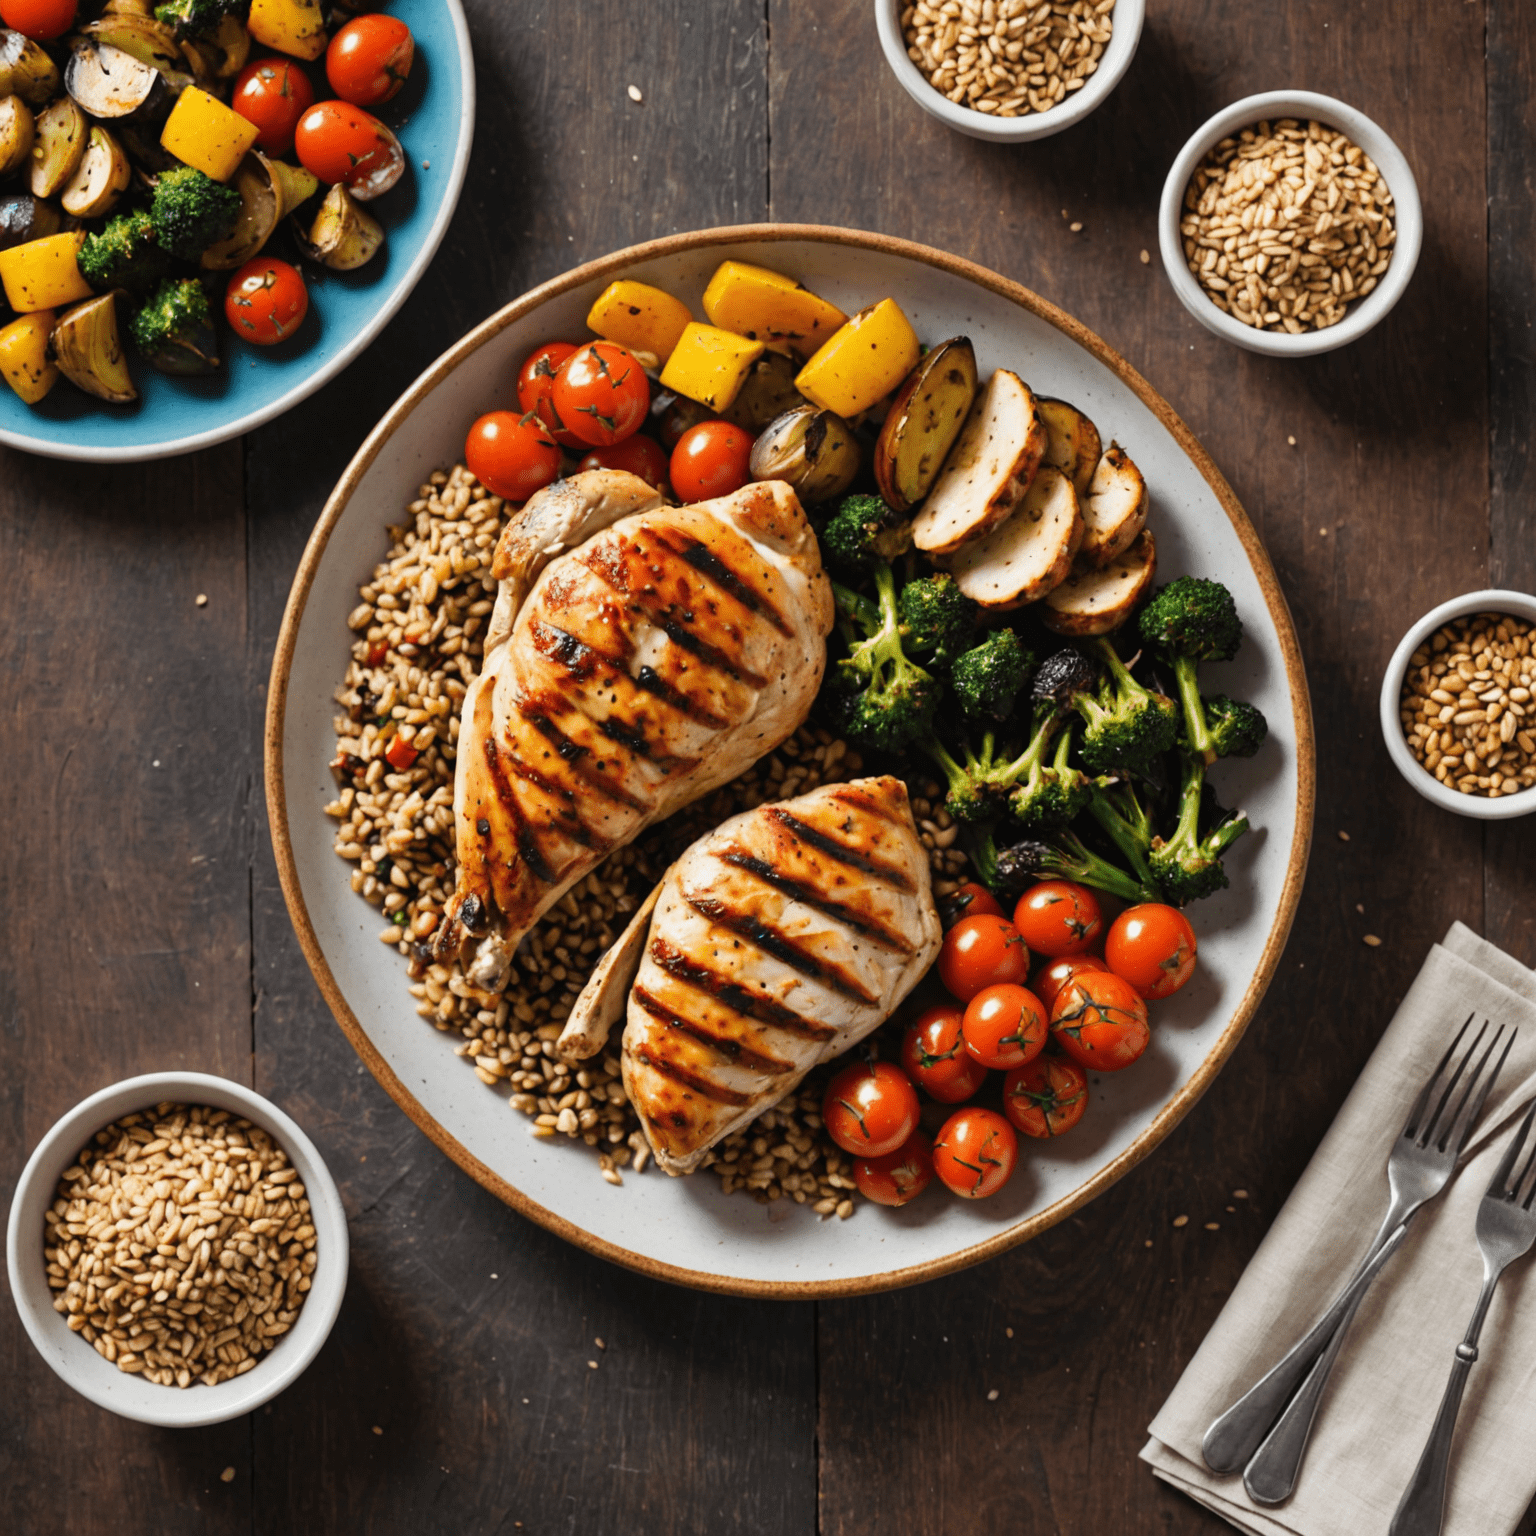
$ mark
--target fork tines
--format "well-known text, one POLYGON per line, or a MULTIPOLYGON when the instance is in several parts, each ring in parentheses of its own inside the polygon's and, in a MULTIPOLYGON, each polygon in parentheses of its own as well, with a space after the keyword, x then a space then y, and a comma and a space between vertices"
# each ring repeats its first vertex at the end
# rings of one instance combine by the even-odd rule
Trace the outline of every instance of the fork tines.
POLYGON ((1485 1070, 1505 1031, 1501 1022, 1479 1058, 1478 1051, 1492 1020, 1485 1019, 1446 1082, 1445 1072, 1475 1018, 1475 1009, 1457 1032, 1414 1105, 1403 1134, 1423 1148, 1433 1143, 1438 1151, 1460 1155, 1510 1051, 1516 1031, 1511 1028, 1493 1072, 1484 1077, 1485 1070), (1463 1088, 1449 1116, 1446 1111, 1459 1086, 1463 1088), (1461 1080, 1476 1056, 1476 1060, 1463 1087, 1461 1080), (1424 1118, 1432 1099, 1433 1113, 1424 1118))
POLYGON ((1498 1193, 1506 1202, 1518 1204, 1528 1212, 1536 1195, 1536 1178, 1531 1177, 1536 1166, 1536 1143, 1534 1143, 1518 1174, 1511 1181, 1511 1173, 1536 1119, 1536 1100, 1533 1101, 1520 1126, 1518 1133, 1511 1141, 1490 1184, 1489 1194, 1498 1193))

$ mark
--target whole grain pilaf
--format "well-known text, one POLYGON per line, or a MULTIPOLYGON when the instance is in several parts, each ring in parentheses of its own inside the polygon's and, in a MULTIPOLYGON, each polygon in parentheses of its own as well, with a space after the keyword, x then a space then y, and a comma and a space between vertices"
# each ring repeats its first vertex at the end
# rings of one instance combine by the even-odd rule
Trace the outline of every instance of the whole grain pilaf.
POLYGON ((1401 693, 1400 720, 1408 744, 1416 759, 1442 783, 1464 794, 1498 798, 1536 786, 1536 716, 1531 699, 1536 686, 1536 656, 1532 655, 1533 626, 1507 615, 1487 613, 1452 620, 1435 632, 1410 658, 1401 693))
MULTIPOLYGON (((644 1171, 650 1151, 621 1083, 618 1033, 601 1053, 575 1070, 555 1057, 555 1040, 594 966, 674 859, 702 834, 737 812, 858 775, 862 760, 843 742, 810 724, 738 778, 614 852, 559 901, 519 946, 508 987, 497 995, 469 985, 460 966, 435 963, 424 947, 454 889, 453 778, 462 702, 481 662, 484 629, 497 591, 489 566, 508 509, 461 465, 431 475, 400 524, 388 526, 389 551, 364 586, 348 622, 355 635, 335 717, 337 798, 324 808, 336 820, 335 852, 352 865, 351 888, 390 919, 379 939, 409 958, 409 989, 424 1020, 459 1038, 454 1050, 489 1088, 508 1091, 509 1106, 530 1118, 534 1137, 577 1140, 594 1149, 602 1178, 620 1186, 623 1170, 644 1171)), ((747 1191, 762 1203, 788 1198, 826 1217, 852 1215, 855 1192, 850 1159, 822 1131, 819 1106, 830 1065, 810 1074, 798 1091, 706 1154, 726 1192, 747 1191)), ((940 897, 954 890, 967 866, 936 781, 915 785, 913 805, 940 897)), ((879 1032, 865 1044, 880 1051, 879 1032)))
POLYGON ((1396 237, 1392 194, 1372 159, 1342 134, 1318 121, 1264 120, 1217 144, 1197 168, 1185 192, 1180 228, 1187 267, 1216 306, 1250 327, 1295 333, 1337 325, 1353 301, 1371 293, 1390 264, 1396 237))
POLYGON ((264 1131, 222 1109, 163 1103, 150 1111, 127 1115, 98 1132, 63 1175, 45 1219, 44 1254, 55 1310, 103 1356, 124 1371, 165 1386, 213 1385, 246 1372, 291 1329, 302 1307, 318 1257, 310 1204, 283 1149, 264 1131))
POLYGON ((1009 118, 1048 111, 1083 86, 1095 71, 1112 34, 1113 0, 1071 0, 1067 3, 1025 0, 920 0, 901 9, 900 22, 908 55, 931 85, 950 101, 985 114, 1009 118))

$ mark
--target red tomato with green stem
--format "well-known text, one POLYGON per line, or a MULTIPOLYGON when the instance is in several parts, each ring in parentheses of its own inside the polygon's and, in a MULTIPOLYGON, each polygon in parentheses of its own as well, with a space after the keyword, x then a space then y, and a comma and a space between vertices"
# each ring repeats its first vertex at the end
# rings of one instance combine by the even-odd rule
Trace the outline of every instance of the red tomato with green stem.
POLYGON ((881 1156, 902 1146, 917 1127, 920 1107, 915 1088, 900 1068, 886 1061, 858 1062, 843 1069, 830 1081, 823 1100, 823 1122, 831 1138, 844 1150, 858 1156, 881 1156))
POLYGON ((750 477, 749 464, 753 438, 739 426, 723 421, 706 421, 684 431, 672 452, 670 463, 670 479, 675 493, 682 502, 689 503, 729 495, 748 483, 750 477))
POLYGON ((853 1175, 856 1186, 865 1197, 879 1204, 895 1207, 903 1206, 921 1193, 932 1181, 934 1170, 930 1142, 920 1129, 914 1131, 898 1149, 878 1157, 859 1157, 854 1162, 853 1175))
POLYGON ((1110 968, 1097 955, 1083 954, 1056 958, 1040 968, 1029 985, 1048 1010, 1052 1007, 1062 986, 1078 973, 1088 971, 1106 972, 1110 968))
POLYGON ((293 266, 276 258, 259 256, 237 270, 228 281, 225 298, 225 315, 236 335, 255 345, 270 346, 284 341, 294 333, 302 323, 308 308, 307 290, 301 276, 293 266))
POLYGON ((37 42, 50 41, 63 35, 74 23, 77 10, 77 0, 0 0, 0 18, 6 26, 37 42))
POLYGON ((998 1192, 1011 1178, 1017 1159, 1017 1137, 1013 1127, 1001 1114, 978 1106, 967 1106, 949 1118, 932 1147, 935 1174, 956 1194, 970 1199, 985 1198, 998 1192))
POLYGON ((1039 1054, 1049 1034, 1048 1014, 1040 1000, 1022 985, 1006 983, 988 987, 971 999, 964 1010, 962 1032, 966 1051, 985 1067, 1006 1070, 1023 1065, 1039 1054))
POLYGON ((414 57, 414 39, 407 24, 395 17, 374 12, 354 17, 337 31, 328 46, 325 63, 327 78, 338 97, 357 106, 374 107, 394 97, 408 78, 414 57))
POLYGON ((989 913, 964 917, 945 934, 937 963, 940 979, 947 990, 962 1003, 967 1003, 987 986, 1009 982, 1022 985, 1028 977, 1029 952, 1017 929, 1003 917, 989 913))
POLYGON ((394 133, 365 109, 344 101, 334 100, 317 104, 302 113, 295 130, 295 148, 301 164, 323 182, 332 185, 340 183, 359 201, 371 200, 393 187, 404 171, 404 153, 394 133))
POLYGON ((1025 892, 1016 905, 1012 920, 1031 950, 1054 958, 1083 952, 1089 949, 1102 930, 1103 924, 1101 908, 1095 894, 1087 887, 1066 880, 1041 881, 1025 892))
POLYGON ((1105 956, 1109 969, 1129 982, 1145 999, 1158 1000, 1172 995, 1185 985, 1196 969, 1197 942, 1193 928, 1181 911, 1163 904, 1149 903, 1130 907, 1114 921, 1106 941, 1105 956))
POLYGON ((592 449, 582 458, 578 466, 578 472, 601 468, 626 472, 636 475, 654 488, 661 489, 667 485, 668 456, 655 440, 643 434, 638 433, 611 447, 592 449))
POLYGON ((295 60, 273 56, 255 60, 248 64, 237 77, 230 103, 234 111, 259 128, 256 146, 269 156, 284 157, 292 153, 297 123, 314 101, 314 90, 308 78, 295 60))
POLYGON ((1011 1123, 1023 1134, 1037 1138, 1049 1138, 1062 1134, 1080 1121, 1088 1104, 1087 1076, 1079 1065, 1066 1056, 1044 1055, 1008 1073, 1003 1086, 1004 1111, 1011 1123))
POLYGON ((1119 1071, 1135 1062, 1146 1051, 1150 1036, 1146 1004, 1130 983, 1110 972, 1079 972, 1060 990, 1051 1011, 1051 1035, 1070 1057, 1089 1070, 1119 1071))
POLYGON ((551 342, 535 350, 524 362, 518 374, 517 387, 518 402, 523 412, 536 412, 557 442, 566 447, 583 449, 588 445, 564 428, 555 411, 551 397, 555 376, 560 366, 577 351, 577 345, 565 342, 551 342))
POLYGON ((484 414, 471 427, 465 442, 465 461, 472 474, 495 495, 519 504, 559 477, 561 452, 535 414, 524 415, 502 410, 484 414))
POLYGON ((954 1003, 941 1003, 924 1011, 904 1033, 901 1050, 901 1063, 915 1083, 932 1098, 942 1103, 959 1103, 973 1096, 986 1080, 987 1069, 966 1050, 962 1033, 963 1010, 954 1003))
POLYGON ((627 349, 608 341, 585 343, 559 365, 549 397, 561 425, 588 447, 609 447, 633 435, 644 422, 649 406, 650 384, 639 362, 627 349))
POLYGON ((938 904, 945 929, 951 927, 963 917, 979 915, 994 915, 1003 918, 1007 915, 999 902, 984 886, 976 882, 965 882, 947 897, 941 898, 938 904))

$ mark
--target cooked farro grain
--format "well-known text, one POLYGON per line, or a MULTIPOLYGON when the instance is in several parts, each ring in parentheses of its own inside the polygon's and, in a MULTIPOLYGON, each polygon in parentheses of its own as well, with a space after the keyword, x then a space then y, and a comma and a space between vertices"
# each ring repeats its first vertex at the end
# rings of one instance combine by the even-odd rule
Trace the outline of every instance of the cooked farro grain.
MULTIPOLYGON (((497 588, 488 570, 506 509, 461 466, 431 475, 401 524, 388 527, 389 551, 363 587, 348 624, 357 636, 336 702, 338 798, 325 808, 338 824, 334 850, 353 865, 351 887, 391 920, 379 937, 409 958, 409 990, 423 1019, 460 1038, 455 1050, 490 1089, 508 1089, 511 1107, 530 1118, 534 1137, 579 1140, 597 1151, 596 1170, 610 1184, 623 1185, 623 1170, 644 1171, 650 1151, 621 1083, 618 1038, 574 1072, 554 1055, 554 1043, 589 973, 671 862, 702 834, 742 810, 859 774, 862 760, 841 741, 810 724, 738 778, 617 850, 562 898, 520 945, 507 989, 498 995, 471 987, 459 966, 435 963, 423 947, 454 888, 453 778, 461 703, 482 659, 482 634, 497 588)), ((819 1104, 830 1065, 811 1074, 795 1094, 719 1144, 706 1158, 729 1192, 745 1190, 764 1203, 788 1197, 826 1217, 853 1213, 851 1160, 822 1133, 819 1104)), ((953 891, 967 867, 936 781, 914 785, 913 805, 940 897, 953 891)))
POLYGON ((55 1311, 120 1370, 166 1386, 211 1385, 246 1372, 289 1331, 303 1305, 317 1258, 310 1204, 285 1153, 266 1132, 222 1109, 162 1103, 150 1111, 128 1115, 100 1130, 63 1175, 45 1219, 44 1254, 55 1311))

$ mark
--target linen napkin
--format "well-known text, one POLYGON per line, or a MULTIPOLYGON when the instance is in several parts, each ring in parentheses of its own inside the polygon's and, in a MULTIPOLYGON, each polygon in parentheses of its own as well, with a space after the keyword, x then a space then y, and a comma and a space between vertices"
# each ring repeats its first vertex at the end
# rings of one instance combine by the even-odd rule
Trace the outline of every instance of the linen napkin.
MULTIPOLYGON (((1386 1532, 1433 1424, 1453 1356, 1480 1291, 1482 1269, 1474 1233, 1477 1207, 1524 1106, 1536 1090, 1536 975, 1459 923, 1434 947, 1349 1096, 1205 1340, 1152 1424, 1142 1456, 1156 1474, 1253 1536, 1356 1536, 1386 1532), (1456 1175, 1443 1195, 1422 1209, 1362 1304, 1336 1362, 1292 1497, 1278 1508, 1265 1509, 1248 1499, 1239 1474, 1219 1478, 1203 1462, 1199 1445, 1208 1426, 1303 1335, 1352 1273, 1386 1212, 1386 1158, 1419 1091, 1456 1031, 1472 1011, 1519 1033, 1456 1175)), ((1444 1531, 1450 1536, 1508 1536, 1536 1494, 1536 1259, 1535 1255, 1511 1265, 1496 1293, 1463 1401, 1451 1458, 1444 1531)))

